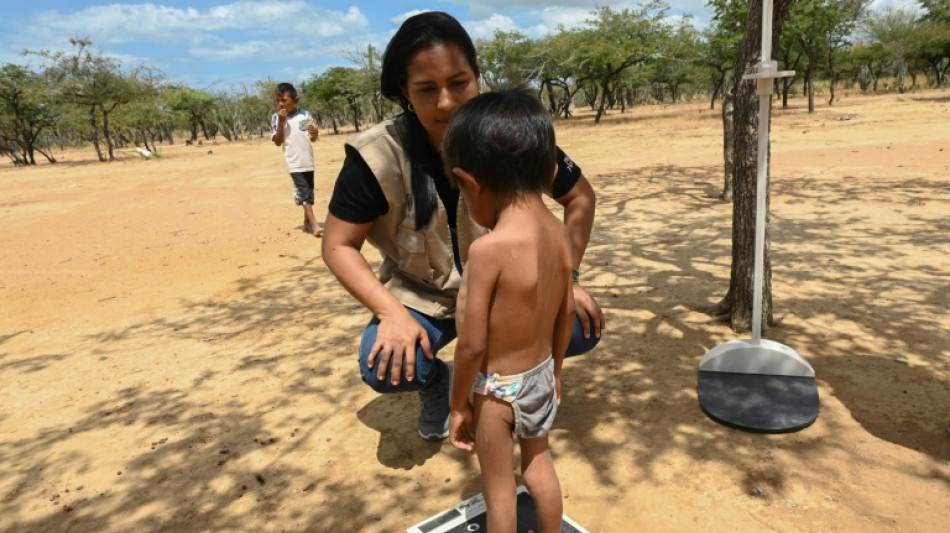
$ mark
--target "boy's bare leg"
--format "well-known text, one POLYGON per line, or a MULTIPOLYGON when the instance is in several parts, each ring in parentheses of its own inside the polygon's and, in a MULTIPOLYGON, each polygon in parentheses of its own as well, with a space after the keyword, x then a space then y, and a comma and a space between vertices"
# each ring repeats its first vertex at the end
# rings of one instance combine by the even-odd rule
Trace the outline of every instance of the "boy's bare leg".
POLYGON ((323 235, 323 226, 316 221, 311 205, 303 204, 303 208, 305 216, 305 229, 309 228, 315 236, 320 237, 323 235))
POLYGON ((553 460, 548 444, 548 436, 519 440, 522 461, 522 476, 535 504, 539 523, 539 533, 560 533, 563 513, 563 506, 562 495, 553 460))
POLYGON ((513 413, 510 405, 493 397, 476 394, 474 407, 475 423, 475 449, 481 469, 483 495, 487 505, 487 528, 492 533, 515 533, 517 528, 516 501, 516 488, 514 475, 512 470, 513 446, 511 431, 513 424, 513 413))

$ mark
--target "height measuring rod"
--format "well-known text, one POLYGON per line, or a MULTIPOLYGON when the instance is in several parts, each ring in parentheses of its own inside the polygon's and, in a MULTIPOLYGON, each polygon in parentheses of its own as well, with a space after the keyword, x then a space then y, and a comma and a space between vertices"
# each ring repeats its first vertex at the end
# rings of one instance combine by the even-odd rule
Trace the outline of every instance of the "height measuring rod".
POLYGON ((766 223, 766 203, 769 172, 769 155, 770 107, 775 79, 794 76, 794 71, 778 71, 777 62, 771 59, 773 19, 773 0, 763 0, 760 62, 753 67, 752 72, 744 75, 742 79, 754 79, 759 100, 758 121, 758 134, 755 236, 753 293, 752 334, 753 341, 761 340, 763 295, 764 261, 766 223))

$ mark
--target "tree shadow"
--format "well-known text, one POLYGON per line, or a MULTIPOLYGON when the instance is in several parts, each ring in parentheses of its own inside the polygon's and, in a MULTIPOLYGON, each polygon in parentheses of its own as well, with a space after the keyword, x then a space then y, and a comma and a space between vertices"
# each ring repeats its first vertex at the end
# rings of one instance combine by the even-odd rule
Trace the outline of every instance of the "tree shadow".
MULTIPOLYGON (((865 186, 842 180, 780 182, 774 187, 771 232, 777 315, 793 316, 799 321, 783 320, 766 335, 797 349, 814 365, 823 390, 846 405, 864 428, 877 437, 942 461, 950 456, 944 408, 950 404, 950 387, 946 371, 950 366, 949 336, 946 332, 947 274, 935 266, 950 240, 947 221, 937 215, 908 212, 905 223, 895 228, 876 224, 872 214, 857 210, 854 217, 836 225, 812 216, 802 219, 775 205, 806 202, 820 210, 860 205, 883 194, 896 206, 919 205, 908 198, 945 203, 949 199, 945 184, 937 179, 915 178, 865 186), (801 327, 801 319, 817 324, 856 321, 860 334, 829 331, 818 340, 801 327), (883 343, 894 356, 911 354, 920 360, 907 366, 874 354, 883 343), (885 264, 915 265, 912 282, 891 274, 885 264), (796 289, 803 282, 820 283, 823 299, 796 289), (888 298, 911 287, 920 298, 888 298)), ((569 418, 576 450, 597 450, 598 470, 608 476, 617 451, 612 442, 598 443, 595 438, 598 419, 591 411, 630 414, 630 431, 658 445, 643 458, 642 466, 647 472, 671 442, 683 442, 682 424, 697 425, 721 438, 698 409, 694 388, 699 357, 734 334, 723 326, 704 324, 689 312, 722 297, 729 283, 731 206, 718 203, 709 184, 719 183, 719 167, 655 167, 594 176, 598 199, 598 222, 585 262, 618 276, 592 292, 610 310, 609 332, 593 357, 604 362, 571 367, 571 376, 586 385, 579 390, 568 386, 564 418, 569 418), (686 413, 660 425, 642 427, 659 404, 661 414, 686 413), (674 383, 658 383, 650 368, 672 372, 674 383), (664 345, 662 359, 650 355, 656 345, 664 345), (606 399, 600 408, 588 400, 593 396, 606 399), (624 219, 644 220, 649 224, 623 224, 624 219), (652 210, 659 202, 667 202, 664 209, 652 210)), ((715 460, 740 464, 746 459, 735 453, 736 440, 750 443, 762 437, 732 432, 723 447, 701 435, 686 437, 685 449, 697 450, 697 458, 709 458, 712 450, 721 450, 715 460)), ((806 432, 789 440, 808 439, 806 432)))
MULTIPOLYGON (((418 399, 412 394, 379 396, 361 384, 355 352, 369 313, 342 289, 317 257, 290 257, 297 266, 237 279, 228 298, 183 299, 175 315, 136 320, 78 340, 70 352, 124 361, 121 386, 83 405, 68 423, 49 424, 31 435, 4 435, 0 462, 11 467, 1 497, 0 529, 11 531, 241 531, 256 523, 298 531, 374 531, 416 522, 457 501, 480 492, 475 459, 442 443, 424 443, 415 433, 418 399), (198 350, 210 362, 176 381, 171 377, 178 348, 198 350), (110 435, 139 435, 135 449, 109 449, 110 435), (56 511, 31 520, 21 518, 41 503, 56 511), (149 362, 144 353, 159 354, 165 366, 149 362), (119 453, 113 461, 93 460, 105 453, 119 453), (115 472, 102 472, 103 465, 119 464, 115 472), (67 482, 88 478, 80 488, 67 482), (342 450, 367 450, 352 457, 342 450)), ((719 167, 663 165, 590 176, 598 195, 598 217, 585 261, 584 284, 608 314, 607 331, 596 350, 565 362, 564 397, 552 442, 561 455, 589 466, 597 482, 617 498, 634 476, 654 484, 665 483, 670 452, 686 453, 699 467, 714 463, 734 470, 743 490, 785 491, 794 479, 821 483, 821 472, 788 472, 772 456, 780 452, 800 459, 845 453, 852 462, 879 468, 892 467, 821 436, 819 429, 779 436, 744 433, 715 424, 702 413, 695 394, 699 359, 711 348, 736 336, 724 325, 707 323, 694 309, 721 298, 729 284, 731 206, 718 201, 719 167)), ((940 258, 950 240, 949 222, 932 208, 907 202, 921 197, 927 205, 948 201, 944 182, 922 177, 867 186, 843 179, 801 179, 793 185, 777 178, 772 190, 773 289, 778 323, 766 336, 796 349, 815 366, 824 405, 833 398, 871 435, 940 461, 950 457, 945 425, 950 396, 947 316, 949 285, 940 258), (882 227, 861 203, 882 202, 905 215, 897 226, 882 227), (820 213, 829 210, 849 213, 840 223, 829 223, 820 213)), ((45 354, 1 362, 0 377, 34 373, 65 362, 66 354, 45 354)), ((825 409, 815 425, 827 434, 846 430, 849 419, 825 409)), ((935 469, 914 475, 950 482, 935 469)))

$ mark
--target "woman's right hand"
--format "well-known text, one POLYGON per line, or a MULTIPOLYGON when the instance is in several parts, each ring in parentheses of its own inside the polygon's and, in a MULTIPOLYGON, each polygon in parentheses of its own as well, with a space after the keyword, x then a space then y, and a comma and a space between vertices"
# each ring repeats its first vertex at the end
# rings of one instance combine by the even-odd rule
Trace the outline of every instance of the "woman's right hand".
POLYGON ((330 214, 326 217, 322 247, 322 255, 326 264, 344 287, 379 318, 376 341, 366 361, 371 369, 376 364, 378 380, 383 380, 391 363, 391 380, 394 385, 400 383, 403 367, 407 379, 413 380, 415 376, 416 350, 417 343, 423 350, 425 356, 431 360, 433 356, 426 331, 420 323, 412 317, 400 301, 378 280, 370 266, 360 251, 373 223, 355 224, 344 221, 330 214))
POLYGON ((392 385, 399 384, 404 366, 406 379, 412 381, 415 376, 416 352, 416 343, 422 348, 424 355, 432 361, 433 357, 427 333, 421 324, 403 308, 392 315, 378 315, 379 321, 376 336, 376 341, 370 352, 367 361, 369 367, 376 365, 378 380, 383 380, 391 364, 390 376, 392 385))

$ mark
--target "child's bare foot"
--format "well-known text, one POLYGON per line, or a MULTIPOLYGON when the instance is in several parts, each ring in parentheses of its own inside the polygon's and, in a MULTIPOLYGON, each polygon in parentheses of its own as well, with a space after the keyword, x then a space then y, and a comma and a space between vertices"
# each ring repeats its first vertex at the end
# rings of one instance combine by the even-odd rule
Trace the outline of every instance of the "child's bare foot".
POLYGON ((324 233, 324 229, 322 225, 321 224, 317 224, 317 228, 313 231, 313 235, 317 237, 322 237, 324 233))

